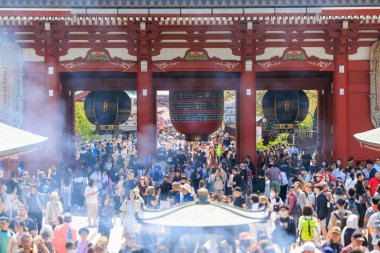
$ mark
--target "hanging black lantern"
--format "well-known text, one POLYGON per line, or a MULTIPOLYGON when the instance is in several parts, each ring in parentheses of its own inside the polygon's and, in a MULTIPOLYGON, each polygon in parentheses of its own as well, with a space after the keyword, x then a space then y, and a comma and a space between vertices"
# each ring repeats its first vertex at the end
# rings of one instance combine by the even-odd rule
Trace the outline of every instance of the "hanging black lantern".
POLYGON ((131 100, 129 96, 123 91, 91 91, 87 96, 85 100, 84 105, 85 113, 87 118, 92 124, 99 125, 119 125, 127 121, 130 115, 131 111, 131 100))
POLYGON ((216 131, 220 126, 222 122, 224 114, 224 95, 223 91, 170 91, 169 96, 170 117, 173 125, 179 133, 185 134, 188 141, 194 141, 207 140, 209 135, 216 131))
POLYGON ((279 124, 289 124, 302 122, 306 117, 308 113, 309 107, 309 101, 307 96, 303 90, 299 90, 297 91, 269 91, 265 94, 263 98, 262 103, 263 112, 265 117, 270 123, 279 124))

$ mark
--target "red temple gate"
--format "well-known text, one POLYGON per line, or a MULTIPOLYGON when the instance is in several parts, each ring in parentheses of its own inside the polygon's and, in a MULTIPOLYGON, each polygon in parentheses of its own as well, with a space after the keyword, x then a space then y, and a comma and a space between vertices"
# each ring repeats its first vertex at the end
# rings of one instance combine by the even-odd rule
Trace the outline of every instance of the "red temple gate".
POLYGON ((46 165, 59 164, 64 156, 71 155, 70 147, 74 129, 74 92, 80 90, 136 90, 138 102, 137 124, 138 132, 138 142, 152 145, 138 145, 141 159, 155 152, 156 139, 155 100, 157 90, 236 90, 238 102, 237 132, 239 158, 249 154, 254 159, 256 152, 256 101, 255 92, 259 89, 289 90, 308 89, 318 90, 319 158, 324 160, 345 159, 351 154, 358 160, 377 156, 375 152, 360 149, 352 134, 371 129, 369 98, 369 62, 365 55, 367 50, 380 36, 380 10, 372 9, 355 10, 325 10, 318 14, 298 13, 268 14, 248 13, 230 14, 221 11, 216 14, 197 14, 190 11, 186 14, 124 14, 116 13, 77 14, 73 11, 39 11, 25 10, 16 12, 4 10, 0 12, 0 33, 14 40, 24 49, 25 116, 23 128, 41 134, 48 134, 49 143, 42 152, 26 159, 33 161, 47 160, 46 165))

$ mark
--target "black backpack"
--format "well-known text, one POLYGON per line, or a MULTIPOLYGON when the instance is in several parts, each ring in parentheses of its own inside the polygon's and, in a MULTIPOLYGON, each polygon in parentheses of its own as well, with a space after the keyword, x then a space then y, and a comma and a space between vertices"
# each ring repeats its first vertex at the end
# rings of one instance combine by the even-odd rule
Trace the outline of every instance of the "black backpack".
POLYGON ((356 200, 352 200, 350 199, 348 203, 347 210, 351 211, 353 215, 354 214, 359 215, 358 207, 357 206, 358 204, 356 200))
POLYGON ((155 171, 153 175, 153 179, 152 177, 153 181, 157 182, 158 180, 159 182, 159 173, 158 169, 155 169, 155 171))

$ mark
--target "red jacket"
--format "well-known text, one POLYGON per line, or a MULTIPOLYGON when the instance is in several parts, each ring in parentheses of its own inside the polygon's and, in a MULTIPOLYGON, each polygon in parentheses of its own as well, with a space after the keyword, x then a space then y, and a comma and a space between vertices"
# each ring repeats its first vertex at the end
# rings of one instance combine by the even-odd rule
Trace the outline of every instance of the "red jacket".
POLYGON ((377 189, 377 187, 380 183, 380 179, 376 179, 374 176, 373 178, 371 178, 369 182, 370 190, 372 196, 374 195, 377 189))
POLYGON ((64 253, 66 252, 65 245, 67 241, 68 231, 69 226, 70 226, 71 232, 71 241, 75 242, 77 238, 77 232, 69 223, 65 223, 55 227, 54 232, 53 246, 56 253, 64 253))

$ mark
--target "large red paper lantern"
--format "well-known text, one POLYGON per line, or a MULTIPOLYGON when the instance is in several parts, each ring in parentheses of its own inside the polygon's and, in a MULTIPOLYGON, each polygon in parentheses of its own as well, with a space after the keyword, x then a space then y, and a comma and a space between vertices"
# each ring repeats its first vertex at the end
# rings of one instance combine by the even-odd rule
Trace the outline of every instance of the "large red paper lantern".
POLYGON ((185 134, 188 141, 199 140, 207 140, 209 134, 211 134, 219 128, 223 119, 224 111, 224 95, 223 91, 170 91, 169 96, 170 117, 173 125, 178 132, 185 134))

